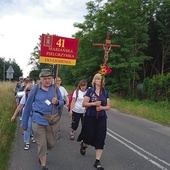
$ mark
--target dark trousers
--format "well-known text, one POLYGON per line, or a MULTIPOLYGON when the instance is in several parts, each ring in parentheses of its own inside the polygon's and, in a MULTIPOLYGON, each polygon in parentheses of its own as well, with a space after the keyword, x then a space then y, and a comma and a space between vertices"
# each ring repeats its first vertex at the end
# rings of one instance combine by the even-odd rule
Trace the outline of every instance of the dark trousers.
POLYGON ((83 126, 83 113, 77 113, 73 111, 72 116, 72 120, 71 127, 73 130, 77 130, 80 120, 81 118, 81 123, 83 126))

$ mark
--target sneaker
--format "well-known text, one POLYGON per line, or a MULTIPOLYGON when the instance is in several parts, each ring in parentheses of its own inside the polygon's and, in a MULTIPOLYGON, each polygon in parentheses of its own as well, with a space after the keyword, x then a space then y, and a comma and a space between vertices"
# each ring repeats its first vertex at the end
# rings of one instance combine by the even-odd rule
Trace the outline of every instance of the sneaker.
POLYGON ((74 137, 74 133, 70 132, 70 140, 74 140, 75 138, 74 137))
POLYGON ((105 169, 101 166, 100 162, 95 163, 97 162, 95 162, 94 167, 98 170, 103 170, 105 169))
POLYGON ((35 141, 34 137, 31 137, 31 140, 34 144, 35 142, 35 141))
POLYGON ((29 150, 30 148, 30 144, 28 143, 26 143, 24 147, 24 150, 29 150))
POLYGON ((81 142, 80 152, 83 156, 84 154, 85 156, 86 150, 87 147, 83 146, 83 142, 81 142))

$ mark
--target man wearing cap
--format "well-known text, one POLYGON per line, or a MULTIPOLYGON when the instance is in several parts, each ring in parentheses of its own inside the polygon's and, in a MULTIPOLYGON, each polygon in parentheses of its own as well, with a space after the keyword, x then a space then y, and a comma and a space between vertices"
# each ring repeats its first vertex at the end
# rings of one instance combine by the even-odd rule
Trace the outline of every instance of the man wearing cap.
POLYGON ((25 105, 22 123, 23 130, 26 130, 28 126, 28 121, 29 115, 31 111, 33 112, 32 121, 32 125, 34 137, 36 142, 38 146, 38 150, 39 160, 41 164, 42 168, 41 170, 49 170, 46 166, 47 152, 52 149, 55 143, 58 129, 57 130, 58 125, 57 124, 51 125, 50 126, 48 122, 44 115, 50 115, 51 113, 55 114, 58 112, 58 108, 62 107, 64 105, 64 101, 62 97, 59 89, 55 90, 55 88, 53 84, 52 83, 52 74, 50 70, 48 69, 42 69, 39 75, 40 79, 40 83, 39 84, 34 86, 31 91, 25 105))

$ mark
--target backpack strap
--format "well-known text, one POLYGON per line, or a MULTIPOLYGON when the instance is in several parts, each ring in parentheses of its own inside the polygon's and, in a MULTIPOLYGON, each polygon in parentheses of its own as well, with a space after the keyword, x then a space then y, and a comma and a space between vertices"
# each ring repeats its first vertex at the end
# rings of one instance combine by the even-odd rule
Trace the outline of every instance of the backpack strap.
POLYGON ((37 94, 39 88, 39 84, 40 83, 36 84, 36 89, 35 90, 33 102, 34 102, 36 94, 37 94))
POLYGON ((79 90, 79 89, 76 89, 76 99, 77 101, 79 90))

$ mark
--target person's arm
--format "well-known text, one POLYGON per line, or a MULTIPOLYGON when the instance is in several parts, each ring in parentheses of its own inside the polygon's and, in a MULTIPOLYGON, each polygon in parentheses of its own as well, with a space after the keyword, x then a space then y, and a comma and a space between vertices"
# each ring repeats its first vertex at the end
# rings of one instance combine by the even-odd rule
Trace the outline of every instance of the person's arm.
POLYGON ((15 95, 16 95, 18 89, 17 84, 16 84, 13 91, 14 91, 15 95))
POLYGON ((66 104, 64 105, 68 106, 69 102, 69 98, 67 94, 65 97, 64 95, 65 101, 66 99, 66 104))
POLYGON ((11 118, 12 123, 14 121, 15 121, 16 118, 18 113, 20 112, 18 111, 21 111, 24 105, 25 104, 19 104, 16 109, 12 117, 11 118))
POLYGON ((107 105, 105 106, 99 105, 101 106, 96 107, 96 111, 98 111, 105 110, 105 111, 110 109, 110 100, 111 99, 107 98, 107 105))
POLYGON ((63 96, 66 103, 65 102, 65 106, 68 106, 69 102, 69 99, 67 90, 63 87, 64 96, 63 96))
POLYGON ((91 99, 87 96, 85 96, 83 102, 82 106, 85 107, 99 106, 101 105, 101 101, 89 102, 90 100, 91 99))
POLYGON ((75 97, 73 97, 71 103, 70 107, 69 116, 72 117, 72 110, 74 106, 76 101, 75 97))
MULTIPOLYGON (((64 104, 64 99, 62 97, 61 93, 59 89, 57 89, 56 96, 57 97, 53 97, 52 100, 52 104, 57 105, 57 107, 62 107, 64 104)), ((57 86, 57 88, 58 88, 58 87, 57 86)))
POLYGON ((28 126, 28 122, 30 114, 32 110, 32 105, 34 101, 36 93, 36 85, 35 85, 30 92, 28 96, 27 100, 25 104, 24 111, 22 119, 22 124, 21 125, 24 131, 25 130, 26 130, 28 126))

